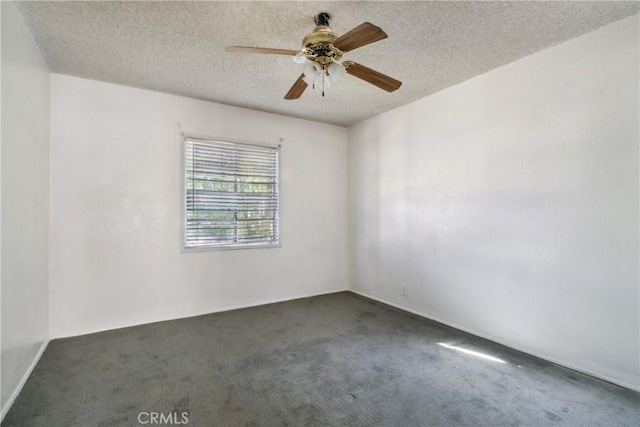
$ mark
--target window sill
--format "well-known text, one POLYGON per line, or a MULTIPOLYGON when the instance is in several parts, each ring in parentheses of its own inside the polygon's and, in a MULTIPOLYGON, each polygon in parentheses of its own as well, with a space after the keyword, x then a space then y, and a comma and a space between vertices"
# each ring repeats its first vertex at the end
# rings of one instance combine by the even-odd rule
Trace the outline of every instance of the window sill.
POLYGON ((233 245, 211 246, 185 247, 182 248, 181 253, 201 252, 214 251, 238 250, 251 249, 265 249, 280 248, 283 246, 279 243, 275 244, 266 244, 244 245, 233 245))

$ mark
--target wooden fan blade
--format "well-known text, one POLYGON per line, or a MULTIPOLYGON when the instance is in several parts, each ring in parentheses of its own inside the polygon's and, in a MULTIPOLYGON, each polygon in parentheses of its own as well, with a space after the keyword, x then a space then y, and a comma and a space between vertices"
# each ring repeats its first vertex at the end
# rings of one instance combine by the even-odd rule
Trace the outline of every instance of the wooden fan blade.
POLYGON ((285 96, 284 99, 289 100, 298 99, 304 92, 308 85, 303 79, 304 75, 302 73, 285 96))
POLYGON ((402 82, 385 75, 362 65, 355 63, 353 63, 346 68, 347 73, 363 80, 380 88, 389 92, 392 92, 398 89, 402 84, 402 82))
POLYGON ((299 52, 294 50, 281 49, 265 48, 255 47, 233 46, 225 47, 225 51, 233 53, 253 53, 266 54, 285 55, 294 56, 299 52))
POLYGON ((333 46, 344 52, 350 51, 355 49, 388 37, 388 35, 380 28, 370 23, 366 22, 346 33, 338 38, 333 42, 333 46))

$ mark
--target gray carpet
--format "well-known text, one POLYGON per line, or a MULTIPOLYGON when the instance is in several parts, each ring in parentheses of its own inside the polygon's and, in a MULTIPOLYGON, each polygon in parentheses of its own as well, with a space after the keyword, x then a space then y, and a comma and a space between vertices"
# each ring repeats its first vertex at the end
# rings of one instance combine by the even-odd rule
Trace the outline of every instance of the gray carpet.
MULTIPOLYGON (((139 412, 157 412, 185 424, 180 413, 187 412, 188 426, 436 426, 462 425, 475 426, 503 425, 638 426, 640 419, 640 394, 592 378, 422 318, 420 318, 346 292, 305 299, 52 341, 1 426, 14 426, 139 426, 139 412), (487 354, 507 363, 503 363, 456 350, 454 346, 487 354)), ((142 414, 141 422, 151 422, 150 415, 142 414)))

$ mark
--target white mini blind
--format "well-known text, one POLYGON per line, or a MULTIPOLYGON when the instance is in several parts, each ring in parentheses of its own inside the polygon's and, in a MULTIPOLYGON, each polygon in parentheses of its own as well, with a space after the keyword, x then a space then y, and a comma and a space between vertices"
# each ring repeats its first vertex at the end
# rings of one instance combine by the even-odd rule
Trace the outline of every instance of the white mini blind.
POLYGON ((185 248, 226 248, 275 246, 279 245, 279 214, 278 172, 279 148, 241 143, 197 139, 189 137, 184 137, 185 187, 185 219, 184 242, 185 248))

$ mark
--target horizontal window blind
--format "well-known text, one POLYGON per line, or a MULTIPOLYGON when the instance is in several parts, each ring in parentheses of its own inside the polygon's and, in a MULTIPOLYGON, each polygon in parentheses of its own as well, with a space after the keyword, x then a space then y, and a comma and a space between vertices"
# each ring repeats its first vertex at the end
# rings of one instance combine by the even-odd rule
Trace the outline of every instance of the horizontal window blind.
POLYGON ((241 247, 274 246, 279 244, 278 214, 279 206, 278 181, 278 148, 221 141, 200 140, 193 138, 185 138, 184 156, 185 168, 185 248, 214 247, 241 247))

